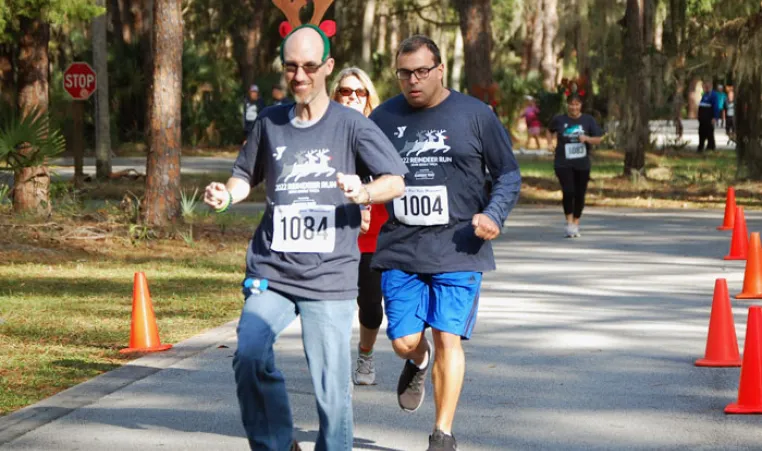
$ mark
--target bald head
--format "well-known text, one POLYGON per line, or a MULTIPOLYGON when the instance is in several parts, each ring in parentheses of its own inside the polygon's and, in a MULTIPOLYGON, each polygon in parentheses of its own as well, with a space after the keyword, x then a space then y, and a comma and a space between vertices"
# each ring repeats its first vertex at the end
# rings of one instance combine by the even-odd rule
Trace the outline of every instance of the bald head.
POLYGON ((331 74, 335 61, 327 55, 327 38, 318 31, 310 26, 305 26, 294 31, 288 36, 283 44, 283 58, 286 80, 297 104, 310 104, 317 99, 324 99, 327 103, 326 82, 327 76, 331 74))
POLYGON ((299 60, 316 62, 320 63, 325 59, 326 49, 323 36, 316 30, 310 27, 306 27, 298 29, 286 37, 286 39, 283 44, 284 52, 283 58, 285 61, 294 60, 299 60))

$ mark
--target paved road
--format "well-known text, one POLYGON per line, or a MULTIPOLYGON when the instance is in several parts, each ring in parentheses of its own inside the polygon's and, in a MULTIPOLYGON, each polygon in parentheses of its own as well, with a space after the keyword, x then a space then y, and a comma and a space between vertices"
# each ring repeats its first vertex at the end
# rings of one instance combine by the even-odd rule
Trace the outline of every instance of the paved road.
MULTIPOLYGON (((714 279, 726 276, 732 294, 741 290, 744 262, 721 260, 729 248, 729 235, 714 229, 721 221, 721 211, 643 211, 590 209, 585 216, 581 239, 563 239, 560 208, 518 208, 495 247, 499 270, 486 275, 475 336, 466 346, 468 369, 455 431, 462 450, 677 450, 760 449, 762 417, 756 416, 726 416, 722 409, 737 396, 739 369, 694 368, 693 361, 703 355, 714 279)), ((230 365, 235 343, 232 324, 165 354, 150 356, 0 421, 0 447, 4 450, 247 450, 239 420, 230 365), (46 412, 50 415, 67 414, 36 428, 46 412), (10 442, 2 442, 30 427, 34 429, 10 442)), ((378 347, 379 386, 355 389, 356 450, 424 450, 434 411, 430 396, 416 414, 403 414, 397 407, 394 392, 400 364, 383 338, 378 347)), ((305 450, 313 450, 317 423, 306 365, 300 349, 299 326, 296 322, 284 332, 277 345, 279 363, 286 375, 297 428, 295 433, 305 450)), ((747 306, 759 301, 733 301, 738 337, 743 347, 747 306)), ((747 218, 750 231, 761 230, 762 216, 755 213, 747 218)))

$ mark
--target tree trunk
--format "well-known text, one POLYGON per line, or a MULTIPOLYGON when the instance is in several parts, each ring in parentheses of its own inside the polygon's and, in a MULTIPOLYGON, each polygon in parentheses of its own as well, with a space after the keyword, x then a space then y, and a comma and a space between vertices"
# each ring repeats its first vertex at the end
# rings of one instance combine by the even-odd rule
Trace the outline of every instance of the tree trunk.
POLYGON ((592 72, 590 63, 589 52, 589 28, 590 24, 589 15, 589 0, 578 0, 577 4, 579 21, 577 25, 576 36, 577 69, 582 86, 580 88, 584 90, 583 101, 583 111, 589 114, 593 111, 593 105, 592 72))
POLYGON ((670 0, 667 20, 665 26, 663 40, 664 38, 664 47, 671 62, 674 81, 674 95, 672 103, 672 117, 675 127, 676 135, 681 139, 683 135, 682 111, 685 100, 685 82, 686 73, 685 69, 686 63, 685 40, 687 5, 687 0, 670 0))
POLYGON ((625 153, 624 164, 624 174, 628 176, 636 174, 643 175, 645 164, 645 152, 650 143, 650 132, 648 120, 648 100, 650 96, 649 65, 648 58, 647 43, 652 42, 652 23, 649 25, 649 18, 652 18, 653 0, 627 0, 626 14, 623 21, 625 26, 623 55, 627 58, 628 69, 626 73, 626 101, 623 107, 623 117, 621 122, 619 134, 622 139, 625 153))
MULTIPOLYGON (((141 29, 140 45, 142 60, 142 65, 144 74, 151 74, 153 70, 153 16, 154 0, 143 0, 142 5, 143 9, 141 29)), ((142 113, 142 127, 139 128, 143 132, 144 136, 148 135, 148 129, 150 121, 150 111, 146 101, 142 113)), ((145 84, 145 99, 150 98, 150 82, 145 84)))
POLYGON ((739 176, 744 176, 754 180, 762 180, 762 107, 759 102, 762 97, 762 77, 757 70, 757 74, 753 77, 742 80, 736 87, 736 129, 738 168, 739 176))
MULTIPOLYGON (((39 114, 47 114, 49 102, 48 81, 49 52, 48 48, 50 36, 49 25, 39 19, 32 19, 21 16, 19 20, 20 34, 18 64, 18 105, 22 115, 26 116, 36 108, 39 114)), ((42 215, 48 215, 51 210, 49 192, 50 178, 47 166, 43 164, 42 166, 24 168, 14 172, 13 208, 15 212, 42 215)))
POLYGON ((459 29, 454 31, 454 38, 453 61, 452 67, 450 73, 451 80, 449 86, 457 91, 462 91, 462 76, 464 64, 464 47, 463 36, 459 29))
POLYGON ((370 74, 372 65, 372 45, 373 31, 375 19, 376 7, 376 0, 366 0, 364 10, 362 25, 362 39, 361 62, 361 67, 370 74))
MULTIPOLYGON (((108 60, 106 33, 107 29, 106 15, 104 14, 92 20, 93 61, 97 79, 97 89, 95 93, 95 119, 96 123, 95 138, 96 178, 100 180, 107 180, 112 171, 111 161, 109 93, 108 60)), ((105 6, 105 0, 97 0, 97 6, 105 6)))
POLYGON ((492 12, 490 0, 457 0, 460 22, 460 28, 463 36, 465 56, 465 73, 469 94, 489 103, 495 101, 496 90, 492 76, 491 61, 492 40, 491 27, 492 12))
MULTIPOLYGON (((238 31, 233 33, 233 40, 234 52, 241 79, 245 89, 256 81, 258 75, 269 71, 269 64, 266 68, 261 64, 258 65, 259 57, 262 51, 261 47, 263 36, 263 28, 266 15, 262 13, 266 6, 264 0, 251 0, 252 14, 247 10, 247 15, 248 19, 245 23, 238 31)), ((241 14, 236 9, 237 5, 233 2, 224 2, 221 10, 224 15, 230 15, 241 14)))
POLYGON ((397 14, 390 16, 389 39, 389 43, 390 55, 392 55, 392 60, 393 66, 396 62, 396 53, 400 44, 400 20, 397 14))
POLYGON ((390 11, 389 6, 386 1, 382 0, 379 6, 378 27, 376 41, 376 53, 380 55, 387 55, 387 42, 388 20, 390 11))
POLYGON ((12 106, 16 104, 15 100, 16 96, 16 88, 14 80, 14 60, 15 46, 8 44, 2 44, 0 47, 0 104, 8 104, 5 106, 12 106))
POLYGON ((530 72, 539 72, 542 60, 543 50, 544 20, 544 14, 542 0, 538 0, 537 2, 535 14, 533 18, 532 28, 533 32, 531 46, 531 51, 529 69, 530 72))
POLYGON ((179 194, 180 186, 181 126, 182 64, 183 33, 181 0, 154 0, 154 17, 153 38, 154 46, 152 88, 149 100, 150 122, 149 147, 146 174, 146 189, 143 210, 143 219, 145 223, 156 226, 166 226, 174 222, 180 214, 179 194))
POLYGON ((546 91, 553 91, 556 85, 557 65, 557 52, 556 39, 558 32, 558 23, 557 0, 543 0, 543 29, 541 69, 543 77, 543 85, 546 91))
POLYGON ((108 12, 110 20, 112 25, 113 35, 116 39, 118 37, 120 44, 126 44, 123 37, 122 31, 123 27, 122 18, 122 8, 121 10, 120 0, 109 0, 108 12))

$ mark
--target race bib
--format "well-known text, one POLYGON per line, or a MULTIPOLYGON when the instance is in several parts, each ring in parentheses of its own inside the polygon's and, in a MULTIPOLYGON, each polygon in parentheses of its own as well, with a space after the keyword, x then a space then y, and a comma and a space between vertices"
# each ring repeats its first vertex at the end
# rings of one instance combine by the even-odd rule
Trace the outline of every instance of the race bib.
POLYGON ((274 223, 271 249, 278 252, 301 253, 322 253, 333 252, 336 239, 335 223, 336 207, 328 205, 307 205, 293 204, 287 205, 275 206, 273 218, 274 223))
POLYGON ((565 146, 565 151, 566 159, 577 159, 586 157, 587 153, 587 149, 585 143, 566 143, 565 146))
POLYGON ((422 226, 444 225, 449 223, 449 206, 446 186, 414 186, 410 187, 406 187, 404 196, 393 200, 394 213, 399 222, 407 225, 422 226))

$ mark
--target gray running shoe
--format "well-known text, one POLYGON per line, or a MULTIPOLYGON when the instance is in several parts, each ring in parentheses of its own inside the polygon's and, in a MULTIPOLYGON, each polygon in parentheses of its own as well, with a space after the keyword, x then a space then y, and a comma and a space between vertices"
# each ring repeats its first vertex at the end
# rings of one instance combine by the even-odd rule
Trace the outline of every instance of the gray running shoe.
POLYGON ((578 224, 576 224, 571 227, 572 237, 576 238, 581 237, 579 226, 578 224))
POLYGON ((425 379, 428 369, 431 365, 433 359, 431 353, 431 345, 427 339, 426 341, 428 348, 428 362, 426 368, 420 369, 411 361, 406 359, 403 369, 399 378, 397 390, 399 406, 404 410, 410 412, 416 411, 421 405, 424 399, 425 393, 425 379))
POLYGON ((572 224, 567 223, 564 228, 565 236, 566 238, 570 238, 574 237, 573 226, 572 224))
POLYGON ((356 361, 356 367, 353 373, 353 381, 355 385, 375 385, 375 381, 376 373, 373 355, 364 355, 358 351, 358 357, 356 361))
POLYGON ((456 441, 453 435, 444 434, 441 430, 437 429, 429 437, 429 446, 427 451, 457 451, 458 449, 456 441))

